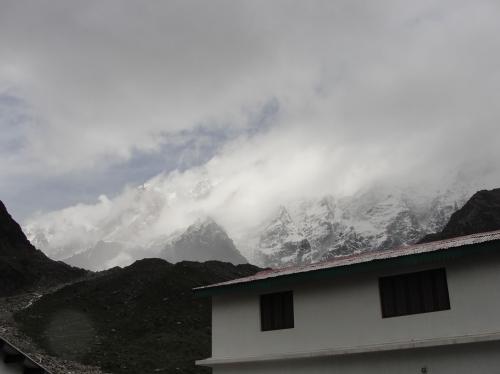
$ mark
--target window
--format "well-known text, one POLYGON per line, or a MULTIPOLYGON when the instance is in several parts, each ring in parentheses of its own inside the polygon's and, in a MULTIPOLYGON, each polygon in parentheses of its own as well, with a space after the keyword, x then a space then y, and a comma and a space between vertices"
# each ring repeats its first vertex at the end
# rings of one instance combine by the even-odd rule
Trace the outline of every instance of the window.
POLYGON ((261 326, 261 330, 264 331, 292 328, 294 327, 293 298, 293 291, 284 292, 261 295, 260 300, 261 326))
POLYGON ((380 294, 383 318, 445 310, 450 309, 450 304, 447 283, 446 272, 444 268, 380 278, 379 283, 380 294))

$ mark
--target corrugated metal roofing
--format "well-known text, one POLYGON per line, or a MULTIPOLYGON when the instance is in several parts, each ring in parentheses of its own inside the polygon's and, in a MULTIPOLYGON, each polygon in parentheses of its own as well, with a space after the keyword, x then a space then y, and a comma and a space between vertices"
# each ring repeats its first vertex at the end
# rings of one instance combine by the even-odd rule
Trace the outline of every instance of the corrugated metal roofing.
POLYGON ((261 271, 251 276, 246 277, 201 287, 195 288, 194 291, 208 290, 214 288, 223 288, 227 286, 235 285, 287 276, 295 274, 306 273, 333 268, 348 266, 380 260, 388 260, 395 258, 438 251, 457 247, 461 247, 493 241, 500 240, 500 230, 475 234, 449 239, 427 243, 399 247, 391 250, 374 250, 355 255, 337 257, 331 260, 308 265, 261 271))

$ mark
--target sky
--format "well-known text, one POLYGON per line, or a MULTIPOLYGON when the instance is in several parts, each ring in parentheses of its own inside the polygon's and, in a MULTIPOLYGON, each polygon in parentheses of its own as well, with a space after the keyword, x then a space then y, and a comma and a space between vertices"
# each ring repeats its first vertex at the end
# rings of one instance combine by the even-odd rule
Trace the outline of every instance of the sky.
POLYGON ((488 187, 500 185, 500 106, 498 100, 500 77, 500 4, 497 0, 460 1, 351 1, 268 1, 129 1, 125 0, 51 1, 0 0, 0 198, 18 221, 72 206, 90 205, 127 195, 128 190, 160 177, 184 187, 185 181, 201 181, 207 173, 223 188, 211 205, 223 206, 230 196, 239 201, 231 211, 236 219, 248 209, 258 210, 282 198, 329 193, 348 194, 381 180, 414 183, 441 183, 443 177, 459 174, 470 179, 486 178, 488 187))

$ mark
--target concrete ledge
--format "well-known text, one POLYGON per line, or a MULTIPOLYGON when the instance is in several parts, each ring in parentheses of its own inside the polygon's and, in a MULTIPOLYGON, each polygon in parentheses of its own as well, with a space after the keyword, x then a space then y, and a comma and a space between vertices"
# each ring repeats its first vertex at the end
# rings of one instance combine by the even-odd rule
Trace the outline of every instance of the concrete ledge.
POLYGON ((298 352, 253 356, 234 358, 210 358, 196 361, 196 365, 213 367, 223 365, 249 363, 273 361, 329 357, 365 353, 388 351, 420 348, 433 347, 461 344, 467 344, 500 340, 500 332, 493 333, 470 335, 442 338, 438 338, 400 342, 394 342, 381 344, 339 348, 321 350, 305 352, 298 352))

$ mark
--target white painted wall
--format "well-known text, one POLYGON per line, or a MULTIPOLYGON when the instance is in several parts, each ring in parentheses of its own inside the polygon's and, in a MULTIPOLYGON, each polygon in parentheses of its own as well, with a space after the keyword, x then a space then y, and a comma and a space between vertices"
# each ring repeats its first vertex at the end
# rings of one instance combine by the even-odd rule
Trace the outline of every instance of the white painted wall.
MULTIPOLYGON (((329 281, 314 282, 293 287, 294 297, 295 329, 260 332, 259 295, 249 293, 218 296, 213 298, 212 358, 238 358, 315 351, 329 349, 340 349, 371 345, 404 342, 442 337, 451 337, 500 332, 500 255, 491 255, 457 260, 446 263, 438 263, 432 266, 407 268, 396 271, 338 277, 329 281), (447 271, 451 310, 382 319, 379 300, 378 277, 392 274, 415 271, 443 266, 447 271)), ((229 371, 217 369, 216 373, 233 373, 229 371)))
POLYGON ((233 366, 215 367, 212 374, 422 374, 422 368, 426 368, 428 374, 490 374, 499 372, 500 362, 500 342, 495 342, 467 345, 420 349, 416 350, 364 354, 338 358, 284 361, 261 364, 248 364, 233 366))

